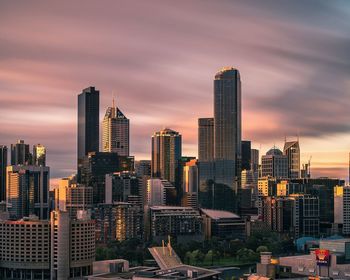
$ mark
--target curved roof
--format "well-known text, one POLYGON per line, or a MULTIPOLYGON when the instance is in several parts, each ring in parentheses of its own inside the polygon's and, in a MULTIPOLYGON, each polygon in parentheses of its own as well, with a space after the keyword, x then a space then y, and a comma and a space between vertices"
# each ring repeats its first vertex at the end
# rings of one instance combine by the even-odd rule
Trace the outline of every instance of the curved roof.
POLYGON ((230 67, 224 67, 217 72, 215 76, 215 79, 236 79, 238 77, 239 79, 239 72, 238 70, 234 68, 229 66, 230 67))
POLYGON ((276 147, 274 147, 270 149, 266 154, 267 155, 283 155, 282 151, 276 147))

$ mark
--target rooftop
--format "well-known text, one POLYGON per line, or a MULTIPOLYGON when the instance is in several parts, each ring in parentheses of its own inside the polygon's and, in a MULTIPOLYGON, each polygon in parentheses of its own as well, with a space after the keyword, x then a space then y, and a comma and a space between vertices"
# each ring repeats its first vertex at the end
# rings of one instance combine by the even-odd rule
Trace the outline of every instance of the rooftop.
POLYGON ((201 209, 202 212, 206 215, 213 219, 219 219, 230 218, 234 218, 236 219, 241 217, 236 214, 231 212, 221 210, 205 209, 201 209))

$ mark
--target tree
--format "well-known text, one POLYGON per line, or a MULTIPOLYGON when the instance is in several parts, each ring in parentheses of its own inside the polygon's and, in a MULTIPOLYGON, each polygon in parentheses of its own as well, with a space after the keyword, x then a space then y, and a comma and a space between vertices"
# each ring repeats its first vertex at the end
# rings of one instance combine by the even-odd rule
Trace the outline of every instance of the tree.
POLYGON ((256 249, 257 254, 258 253, 265 252, 268 252, 269 251, 267 246, 262 246, 264 245, 260 246, 256 249))

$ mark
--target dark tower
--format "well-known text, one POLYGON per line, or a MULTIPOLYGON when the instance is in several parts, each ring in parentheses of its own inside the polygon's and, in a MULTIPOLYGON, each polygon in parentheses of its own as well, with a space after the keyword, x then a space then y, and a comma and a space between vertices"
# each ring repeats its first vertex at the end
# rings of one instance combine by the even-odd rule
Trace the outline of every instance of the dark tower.
POLYGON ((83 90, 78 96, 78 142, 77 140, 78 148, 77 146, 78 154, 78 177, 80 173, 80 168, 83 160, 86 155, 90 152, 99 152, 99 91, 92 87, 90 87, 83 90))

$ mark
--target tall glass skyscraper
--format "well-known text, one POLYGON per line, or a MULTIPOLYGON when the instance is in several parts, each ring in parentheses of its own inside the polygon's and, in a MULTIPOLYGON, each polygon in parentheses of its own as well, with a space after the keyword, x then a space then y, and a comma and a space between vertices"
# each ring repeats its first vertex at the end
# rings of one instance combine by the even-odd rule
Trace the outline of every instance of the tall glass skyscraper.
POLYGON ((78 148, 77 146, 78 154, 78 175, 83 160, 86 155, 90 152, 99 152, 99 91, 94 88, 96 87, 90 87, 83 90, 78 96, 78 148))
POLYGON ((198 159, 201 163, 202 162, 212 161, 214 157, 214 118, 199 118, 198 121, 198 159))
POLYGON ((0 145, 0 202, 6 200, 6 175, 7 157, 7 147, 3 145, 0 145))
POLYGON ((13 144, 11 144, 11 165, 26 165, 31 164, 32 158, 31 159, 32 155, 30 153, 29 148, 29 144, 25 144, 23 140, 18 140, 17 143, 13 144))
POLYGON ((301 178, 300 177, 300 150, 299 141, 288 141, 290 142, 285 142, 284 148, 284 152, 283 152, 288 158, 288 178, 293 179, 301 178))
POLYGON ((224 67, 215 75, 214 86, 214 149, 215 171, 215 187, 214 193, 219 192, 215 204, 215 208, 220 208, 228 210, 237 210, 238 204, 237 197, 240 186, 241 166, 241 85, 240 74, 238 70, 231 67, 224 67), (232 190, 233 198, 231 204, 226 203, 232 190))

